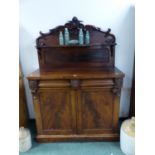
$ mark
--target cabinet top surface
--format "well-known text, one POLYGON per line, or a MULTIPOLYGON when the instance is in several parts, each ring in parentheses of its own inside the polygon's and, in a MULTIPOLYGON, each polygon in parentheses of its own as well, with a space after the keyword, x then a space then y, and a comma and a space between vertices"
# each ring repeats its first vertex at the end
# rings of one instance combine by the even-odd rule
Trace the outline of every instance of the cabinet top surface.
POLYGON ((123 72, 122 72, 118 69, 115 66, 114 68, 102 69, 92 69, 82 70, 76 69, 78 70, 73 69, 63 70, 62 69, 50 71, 42 71, 38 69, 27 76, 28 79, 31 80, 42 80, 59 79, 92 79, 109 78, 123 78, 124 76, 123 72))

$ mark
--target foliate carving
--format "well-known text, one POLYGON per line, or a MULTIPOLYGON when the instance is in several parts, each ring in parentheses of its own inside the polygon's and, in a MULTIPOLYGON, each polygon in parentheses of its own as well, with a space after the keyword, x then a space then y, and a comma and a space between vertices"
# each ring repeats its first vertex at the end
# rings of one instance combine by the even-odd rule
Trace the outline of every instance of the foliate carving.
POLYGON ((113 87, 112 92, 116 95, 120 96, 122 84, 123 80, 120 78, 116 79, 114 81, 115 85, 114 83, 114 89, 113 87))
POLYGON ((83 21, 78 20, 78 18, 77 17, 73 17, 72 20, 65 24, 65 26, 70 26, 68 27, 77 28, 75 27, 81 28, 85 26, 81 23, 83 21))
POLYGON ((38 81, 36 80, 32 80, 30 81, 29 82, 29 86, 30 88, 32 93, 36 93, 38 88, 38 81))
POLYGON ((80 28, 81 29, 82 29, 85 34, 87 32, 85 31, 93 32, 91 31, 96 31, 100 32, 104 34, 104 38, 102 39, 104 39, 106 44, 115 44, 115 36, 112 34, 110 34, 111 30, 111 29, 106 30, 108 31, 104 31, 97 27, 92 25, 85 25, 81 23, 83 22, 76 17, 73 17, 72 20, 68 21, 66 24, 58 26, 52 29, 50 29, 48 33, 44 33, 40 32, 40 36, 37 40, 37 45, 38 47, 42 47, 46 46, 46 37, 52 35, 54 36, 59 34, 60 31, 64 31, 65 27, 66 29, 67 27, 70 32, 70 34, 76 34, 76 36, 80 28))
POLYGON ((122 86, 123 81, 122 78, 117 78, 116 80, 115 78, 115 83, 118 88, 121 88, 122 86))
POLYGON ((29 82, 29 86, 31 90, 32 94, 34 100, 37 99, 37 95, 38 85, 38 81, 36 80, 32 80, 30 81, 29 82))
MULTIPOLYGON (((39 42, 39 46, 43 46, 42 47, 46 46, 46 38, 41 38, 39 42)), ((41 31, 40 34, 42 35, 41 31)))
POLYGON ((115 86, 112 90, 113 93, 119 96, 120 91, 119 88, 115 88, 115 86))

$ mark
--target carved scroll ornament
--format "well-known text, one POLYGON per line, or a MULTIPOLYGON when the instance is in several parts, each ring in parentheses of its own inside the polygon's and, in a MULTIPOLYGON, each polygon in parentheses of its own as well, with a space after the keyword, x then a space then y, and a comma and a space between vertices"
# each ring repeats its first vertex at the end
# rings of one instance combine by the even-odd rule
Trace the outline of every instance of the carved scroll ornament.
POLYGON ((73 17, 72 20, 68 21, 66 24, 58 26, 54 28, 49 30, 50 31, 46 33, 42 33, 40 30, 40 36, 37 40, 37 45, 38 49, 40 47, 44 47, 48 46, 48 41, 46 40, 48 36, 53 36, 57 35, 58 37, 59 32, 64 31, 65 28, 69 28, 68 29, 72 35, 77 35, 77 32, 79 32, 79 29, 82 29, 85 34, 87 32, 85 31, 94 32, 98 32, 102 34, 103 36, 104 43, 108 45, 110 44, 111 46, 111 44, 115 45, 116 44, 115 42, 116 40, 114 35, 110 33, 111 31, 111 30, 109 27, 107 31, 104 31, 100 29, 100 28, 93 25, 84 25, 81 20, 80 21, 77 17, 73 17))
POLYGON ((38 98, 37 97, 38 83, 38 81, 36 80, 33 80, 29 81, 29 86, 32 93, 34 99, 38 98))
POLYGON ((120 96, 121 93, 122 81, 123 83, 122 79, 119 78, 114 80, 115 85, 113 89, 112 88, 112 92, 116 95, 120 96))

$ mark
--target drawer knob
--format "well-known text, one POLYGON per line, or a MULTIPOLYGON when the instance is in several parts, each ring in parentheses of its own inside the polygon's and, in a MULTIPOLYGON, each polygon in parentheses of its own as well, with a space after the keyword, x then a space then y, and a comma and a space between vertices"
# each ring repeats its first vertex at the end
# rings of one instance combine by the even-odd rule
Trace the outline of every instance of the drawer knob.
POLYGON ((72 88, 77 89, 80 87, 80 80, 71 80, 71 84, 72 88))

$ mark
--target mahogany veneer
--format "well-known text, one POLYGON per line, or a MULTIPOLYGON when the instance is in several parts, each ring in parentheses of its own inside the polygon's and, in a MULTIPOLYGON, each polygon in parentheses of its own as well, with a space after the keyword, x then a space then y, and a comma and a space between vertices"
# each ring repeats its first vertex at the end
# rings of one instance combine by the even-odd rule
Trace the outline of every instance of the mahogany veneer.
POLYGON ((64 25, 51 30, 46 34, 41 33, 41 35, 37 40, 37 46, 40 69, 39 69, 28 76, 29 84, 32 93, 36 117, 37 135, 37 140, 41 142, 75 140, 118 140, 119 136, 118 126, 119 110, 119 103, 122 84, 124 74, 114 66, 115 50, 115 36, 110 33, 110 29, 105 32, 101 31, 100 29, 90 25, 83 25, 75 16, 73 20, 64 25), (84 32, 89 29, 90 35, 90 45, 85 45, 81 46, 77 45, 73 46, 59 46, 58 39, 59 31, 63 31, 66 26, 69 30, 74 40, 79 28, 82 28, 84 32))

